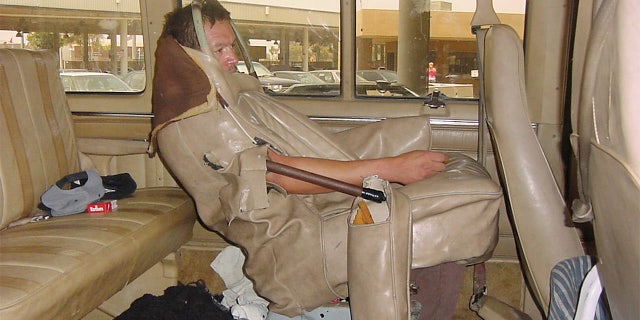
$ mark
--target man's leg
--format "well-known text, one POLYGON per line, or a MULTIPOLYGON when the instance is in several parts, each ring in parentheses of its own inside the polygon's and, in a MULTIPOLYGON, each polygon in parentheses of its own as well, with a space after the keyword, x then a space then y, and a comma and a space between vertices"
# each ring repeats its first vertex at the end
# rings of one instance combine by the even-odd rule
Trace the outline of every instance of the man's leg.
POLYGON ((444 320, 451 319, 455 311, 455 307, 461 290, 465 269, 464 265, 460 265, 455 263, 447 263, 436 266, 411 270, 410 279, 411 283, 417 286, 417 293, 411 295, 411 300, 416 300, 422 305, 419 320, 444 320))

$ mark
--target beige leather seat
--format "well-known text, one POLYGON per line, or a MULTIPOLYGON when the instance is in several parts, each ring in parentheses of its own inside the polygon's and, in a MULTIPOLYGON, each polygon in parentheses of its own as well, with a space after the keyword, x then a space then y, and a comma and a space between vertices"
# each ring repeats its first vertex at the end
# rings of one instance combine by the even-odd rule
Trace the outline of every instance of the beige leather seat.
POLYGON ((511 219, 522 261, 525 265, 525 275, 537 301, 546 308, 550 300, 549 274, 554 265, 564 259, 584 254, 577 231, 570 223, 569 211, 557 185, 533 130, 529 119, 524 78, 522 43, 513 29, 505 25, 493 25, 485 36, 484 69, 485 102, 487 113, 486 119, 491 136, 502 182, 505 189, 511 219))
POLYGON ((58 71, 59 60, 55 52, 0 49, 0 172, 0 319, 80 319, 191 238, 195 216, 195 208, 190 198, 179 188, 140 188, 129 198, 118 200, 118 211, 104 215, 78 214, 15 226, 9 226, 14 222, 27 219, 36 211, 42 193, 59 179, 70 173, 86 169, 82 168, 71 117, 58 71))
MULTIPOLYGON (((430 147, 430 131, 428 117, 412 117, 387 120, 334 135, 326 132, 306 117, 265 94, 256 79, 243 74, 229 74, 221 71, 213 60, 201 52, 186 48, 165 49, 174 42, 159 42, 159 50, 171 50, 176 56, 163 58, 169 61, 197 61, 198 70, 188 72, 193 83, 209 82, 212 88, 204 101, 158 125, 157 136, 160 156, 196 202, 200 219, 210 227, 244 249, 247 256, 245 267, 248 277, 255 281, 256 292, 272 302, 271 310, 291 317, 315 308, 334 298, 348 296, 347 275, 347 220, 354 198, 335 192, 322 195, 287 195, 276 186, 267 190, 265 180, 265 146, 255 141, 265 141, 285 154, 346 160, 377 157, 430 147), (201 81, 193 80, 200 73, 201 81)), ((413 251, 412 264, 414 268, 432 266, 445 262, 474 263, 486 260, 491 254, 497 240, 497 212, 502 192, 478 163, 468 157, 452 155, 450 163, 442 174, 415 184, 395 188, 410 198, 413 222, 413 251)), ((156 66, 156 81, 167 81, 168 77, 157 73, 174 64, 156 66)), ((156 86, 154 94, 166 93, 177 86, 167 85, 167 92, 156 86)), ((372 254, 371 266, 384 264, 372 254)), ((179 79, 181 69, 169 72, 179 79)), ((160 62, 167 51, 155 54, 160 62)))
MULTIPOLYGON (((613 319, 640 319, 640 220, 640 144, 637 139, 640 134, 640 110, 638 100, 640 89, 637 73, 640 63, 637 57, 640 47, 638 39, 640 11, 636 1, 630 0, 601 1, 592 7, 594 19, 580 29, 588 35, 584 64, 576 63, 574 68, 583 74, 574 88, 579 103, 574 104, 572 116, 574 150, 579 164, 581 206, 576 206, 575 215, 585 219, 592 219, 598 259, 598 274, 606 295, 613 319)), ((584 5, 592 5, 587 1, 584 5)))
MULTIPOLYGON (((550 299, 550 271, 557 263, 568 258, 584 255, 578 232, 571 224, 570 215, 529 119, 524 73, 524 59, 522 42, 511 26, 501 24, 494 12, 490 0, 478 1, 479 8, 471 24, 478 27, 477 34, 481 58, 481 85, 484 89, 482 95, 486 112, 485 120, 496 158, 499 176, 505 192, 507 206, 527 286, 542 314, 547 315, 550 299)), ((486 295, 477 305, 479 315, 487 319, 512 319, 517 311, 486 295)), ((528 318, 523 314, 516 317, 528 318)))
MULTIPOLYGON (((640 50, 637 35, 640 30, 635 22, 640 18, 640 12, 635 1, 601 1, 593 7, 594 19, 577 29, 579 34, 588 34, 589 40, 584 65, 579 51, 574 52, 574 105, 572 116, 574 151, 579 163, 581 199, 572 205, 574 218, 584 222, 593 219, 597 252, 597 271, 602 281, 613 319, 636 319, 640 317, 640 229, 640 207, 637 202, 640 195, 640 145, 636 141, 640 116, 637 101, 638 85, 636 71, 640 65, 634 55, 640 50), (619 61, 620 57, 627 57, 622 65, 619 61)), ((528 285, 543 315, 547 315, 550 299, 549 281, 551 268, 560 260, 585 255, 576 231, 572 226, 570 213, 557 187, 528 119, 524 69, 523 46, 514 30, 509 26, 501 25, 492 11, 489 0, 479 0, 480 9, 474 18, 474 25, 484 27, 477 30, 483 55, 482 66, 486 120, 498 161, 502 182, 506 192, 510 215, 517 238, 521 261, 528 285)), ((479 314, 486 319, 529 319, 528 315, 521 314, 490 297, 485 297, 479 303, 479 314)), ((581 4, 581 8, 594 5, 588 1, 581 4)), ((579 302, 577 316, 584 316, 579 302)), ((593 319, 593 314, 583 319, 593 319)))

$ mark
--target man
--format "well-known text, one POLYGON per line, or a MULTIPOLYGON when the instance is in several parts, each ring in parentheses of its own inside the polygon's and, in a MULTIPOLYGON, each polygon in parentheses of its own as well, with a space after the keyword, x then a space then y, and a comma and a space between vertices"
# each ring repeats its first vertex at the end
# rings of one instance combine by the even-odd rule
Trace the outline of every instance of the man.
MULTIPOLYGON (((335 161, 326 159, 302 158, 293 158, 280 155, 270 151, 269 157, 276 162, 302 169, 357 185, 361 185, 363 178, 375 174, 386 180, 403 184, 409 184, 430 177, 443 170, 447 159, 447 154, 423 150, 403 154, 396 157, 372 159, 348 162, 335 161)), ((233 48, 236 40, 230 21, 230 13, 217 2, 207 1, 202 9, 204 28, 210 51, 223 69, 228 72, 236 72, 236 66, 239 60, 233 48)), ((184 31, 193 29, 193 25, 190 5, 168 15, 163 34, 173 36, 181 45, 197 49, 201 48, 194 33, 184 31)), ((278 184, 291 194, 311 194, 327 192, 331 190, 273 173, 268 173, 267 181, 278 184)))
MULTIPOLYGON (((270 149, 267 156, 273 161, 357 185, 362 185, 363 178, 374 175, 391 182, 407 185, 433 176, 444 169, 448 156, 443 153, 420 150, 405 153, 391 157, 346 161, 319 158, 286 156, 270 149)), ((446 319, 452 316, 465 267, 451 263, 435 267, 413 270, 412 277, 420 288, 415 296, 423 306, 420 319, 446 319)), ((230 13, 216 1, 206 1, 202 8, 203 22, 209 49, 221 68, 230 73, 236 72, 236 66, 238 59, 233 47, 236 40, 230 22, 230 13)), ((166 22, 162 37, 172 37, 183 46, 195 49, 201 49, 194 31, 191 6, 187 6, 176 10, 166 16, 166 22)), ((282 187, 289 194, 320 194, 332 191, 323 187, 267 171, 266 182, 282 187)))

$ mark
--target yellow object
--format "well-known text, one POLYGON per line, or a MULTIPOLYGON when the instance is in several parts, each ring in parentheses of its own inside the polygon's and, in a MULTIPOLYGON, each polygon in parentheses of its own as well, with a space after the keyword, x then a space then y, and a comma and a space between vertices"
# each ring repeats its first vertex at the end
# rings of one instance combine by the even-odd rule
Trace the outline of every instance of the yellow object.
POLYGON ((353 223, 354 225, 367 224, 373 224, 374 222, 372 218, 371 214, 365 202, 363 201, 358 204, 358 208, 353 223))

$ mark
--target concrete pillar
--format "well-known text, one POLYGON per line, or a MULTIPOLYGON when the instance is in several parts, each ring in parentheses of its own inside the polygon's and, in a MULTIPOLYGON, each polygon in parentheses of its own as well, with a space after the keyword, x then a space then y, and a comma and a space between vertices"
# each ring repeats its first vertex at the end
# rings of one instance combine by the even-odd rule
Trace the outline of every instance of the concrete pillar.
POLYGON ((333 42, 332 47, 333 58, 332 59, 332 64, 331 68, 334 69, 339 69, 340 63, 340 57, 341 59, 340 52, 340 44, 337 40, 333 42))
POLYGON ((303 33, 302 54, 303 60, 302 63, 302 67, 303 71, 309 71, 309 28, 305 27, 304 29, 303 27, 303 33))
POLYGON ((280 44, 280 56, 281 64, 285 65, 290 66, 290 50, 289 52, 290 42, 289 34, 286 27, 281 29, 280 44))
POLYGON ((128 34, 127 20, 120 20, 119 23, 120 45, 119 49, 120 55, 119 53, 120 59, 120 75, 123 76, 128 73, 128 46, 127 42, 128 34))
POLYGON ((399 1, 398 51, 398 74, 399 82, 418 93, 425 93, 426 75, 425 71, 428 61, 428 44, 430 28, 430 0, 410 0, 408 1, 399 1))
POLYGON ((82 36, 83 42, 82 40, 83 50, 82 58, 83 60, 83 68, 90 70, 89 59, 90 54, 89 50, 90 46, 89 45, 89 41, 88 32, 86 31, 82 31, 82 36))
POLYGON ((119 50, 118 50, 116 33, 115 30, 110 30, 109 37, 110 41, 109 62, 109 72, 115 75, 118 75, 118 58, 117 60, 119 50))

